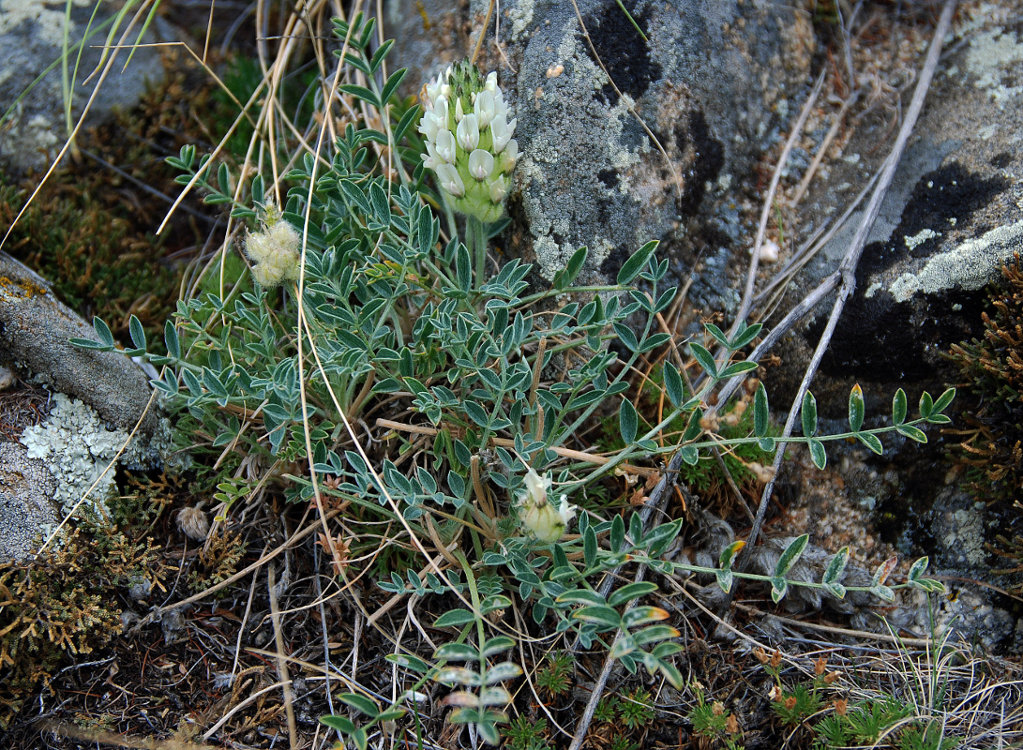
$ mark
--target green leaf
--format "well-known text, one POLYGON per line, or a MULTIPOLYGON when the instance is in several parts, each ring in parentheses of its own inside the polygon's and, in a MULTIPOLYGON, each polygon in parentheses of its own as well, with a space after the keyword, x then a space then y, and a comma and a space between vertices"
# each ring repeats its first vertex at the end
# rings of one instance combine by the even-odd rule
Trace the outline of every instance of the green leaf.
POLYGON ((575 611, 572 615, 575 619, 594 624, 607 629, 617 629, 621 624, 621 618, 617 610, 606 606, 587 606, 575 611))
POLYGON ((820 471, 825 468, 827 461, 826 451, 822 442, 816 439, 810 439, 808 446, 813 463, 820 471))
POLYGON ((846 589, 842 584, 835 582, 824 584, 824 587, 831 595, 840 600, 844 599, 846 589))
POLYGON ((806 548, 809 538, 809 534, 804 534, 791 541, 783 552, 778 561, 774 573, 774 577, 784 577, 796 562, 806 548))
POLYGON ((919 580, 927 570, 929 563, 929 558, 925 556, 916 560, 911 567, 908 573, 908 579, 911 583, 919 580))
POLYGON ((620 515, 616 515, 612 521, 609 539, 612 552, 617 552, 621 551, 624 542, 625 532, 625 527, 623 519, 620 515))
POLYGON ((379 708, 375 702, 369 698, 359 694, 346 692, 336 696, 339 700, 369 716, 375 718, 379 713, 379 708))
POLYGON ((855 436, 873 452, 878 455, 883 455, 883 446, 879 438, 875 434, 869 433, 859 433, 855 436))
POLYGON ((646 266, 657 247, 659 243, 656 239, 646 243, 623 264, 617 276, 617 283, 621 285, 629 284, 646 266))
POLYGON ((354 723, 349 719, 344 717, 331 715, 320 716, 319 721, 324 725, 348 735, 352 734, 356 728, 354 723))
POLYGON ((584 562, 587 567, 593 567, 597 560, 598 547, 596 535, 592 527, 588 527, 583 534, 584 562))
POLYGON ((654 592, 659 589, 658 585, 652 582, 646 581, 641 581, 625 585, 611 592, 608 597, 608 604, 612 607, 616 607, 654 592))
POLYGON ((853 432, 858 432, 863 424, 865 409, 861 386, 857 383, 852 388, 849 395, 848 418, 850 427, 853 432))
POLYGON ((605 598, 597 592, 584 589, 569 590, 556 598, 556 602, 560 604, 581 604, 595 606, 604 606, 606 602, 605 598))
POLYGON ((633 628, 667 619, 669 615, 665 610, 659 607, 649 606, 637 606, 625 612, 622 616, 622 624, 627 628, 633 628))
POLYGON ((755 339, 761 332, 763 325, 759 323, 747 326, 744 324, 739 328, 735 336, 728 345, 730 350, 735 351, 744 347, 755 339))
POLYGON ((338 88, 342 91, 366 102, 378 110, 381 109, 381 105, 375 94, 369 89, 362 86, 351 84, 343 84, 338 88))
POLYGON ((730 593, 734 578, 732 570, 729 567, 728 569, 718 570, 715 571, 716 579, 717 583, 724 593, 730 593))
POLYGON ((762 381, 758 386, 754 396, 754 408, 753 412, 754 418, 754 434, 758 437, 765 437, 769 426, 769 412, 767 392, 762 381))
POLYGON ((811 437, 817 432, 817 416, 816 399, 809 390, 804 395, 801 408, 801 422, 803 435, 806 437, 811 437))
POLYGON ((747 372, 757 369, 758 363, 751 360, 746 360, 733 363, 724 368, 717 376, 721 379, 726 379, 747 372))
POLYGON ((621 436, 626 446, 630 446, 635 441, 638 428, 638 414, 635 408, 629 399, 623 399, 620 406, 619 415, 619 423, 621 436))
POLYGON ((463 244, 459 243, 456 251, 455 264, 456 276, 459 288, 464 292, 469 292, 472 288, 472 262, 467 247, 463 244))
POLYGON ((508 650, 515 646, 516 642, 508 636, 496 636, 487 640, 482 651, 483 658, 489 658, 497 654, 508 650))
POLYGON ((870 592, 882 600, 889 602, 894 601, 895 596, 893 591, 890 587, 882 585, 876 585, 871 587, 870 592))
POLYGON ((523 669, 513 662, 507 661, 496 664, 491 667, 487 672, 484 682, 485 685, 491 685, 521 676, 523 669))
POLYGON ((704 327, 707 332, 723 347, 730 348, 730 342, 726 335, 719 327, 712 323, 707 323, 704 327))
POLYGON ((696 408, 690 415, 685 429, 682 436, 682 442, 690 442, 694 440, 703 433, 703 429, 701 422, 703 415, 703 410, 696 408))
POLYGON ((456 608, 448 611, 438 617, 433 626, 439 628, 464 625, 476 620, 474 613, 464 608, 456 608))
POLYGON ((433 675, 433 679, 438 682, 449 685, 459 684, 473 686, 478 686, 482 683, 480 676, 476 670, 472 670, 462 667, 445 667, 440 669, 433 675))
POLYGON ((773 602, 777 603, 781 601, 787 593, 788 587, 788 581, 784 578, 778 577, 774 577, 770 580, 772 585, 771 596, 773 602))
POLYGON ((482 427, 488 427, 490 421, 489 416, 483 408, 476 402, 467 400, 463 402, 463 406, 468 416, 478 425, 482 427))
POLYGON ((718 378, 718 373, 717 366, 712 354, 703 346, 695 342, 691 342, 689 346, 692 354, 704 371, 713 378, 718 378))
POLYGON ((927 443, 927 436, 921 429, 911 425, 904 424, 896 426, 896 431, 900 434, 918 443, 927 443))
POLYGON ((388 103, 407 73, 407 68, 400 68, 393 73, 387 80, 381 90, 380 100, 384 104, 388 103))
POLYGON ((553 288, 560 291, 565 289, 571 285, 581 271, 588 255, 588 249, 584 245, 575 251, 563 269, 557 273, 553 283, 553 288))
POLYGON ((408 654, 396 654, 391 653, 384 655, 386 660, 399 666, 413 671, 420 674, 425 674, 430 668, 429 664, 422 659, 416 656, 408 654))
POLYGON ((919 411, 922 417, 927 418, 930 416, 933 410, 933 400, 928 392, 924 391, 921 395, 919 403, 919 411))
POLYGON ((146 337, 143 325, 133 313, 129 319, 129 332, 133 345, 138 349, 146 350, 147 346, 146 337))
POLYGON ((480 659, 479 649, 469 644, 463 643, 448 643, 439 647, 435 653, 434 658, 439 661, 443 660, 452 662, 471 661, 478 662, 480 659))
POLYGON ((688 445, 680 447, 680 454, 683 460, 687 465, 694 466, 699 462, 699 452, 697 448, 693 446, 688 445))
POLYGON ((826 585, 837 582, 841 579, 850 556, 850 548, 846 546, 838 551, 831 559, 822 577, 822 583, 826 585))
POLYGON ((905 420, 907 413, 908 407, 906 394, 902 388, 898 388, 893 397, 893 404, 892 413, 893 422, 897 425, 902 424, 905 420))
POLYGON ((879 565, 874 574, 872 580, 872 585, 876 587, 884 584, 889 576, 896 566, 898 560, 897 556, 892 556, 879 565))
POLYGON ((665 362, 662 368, 666 393, 673 406, 679 408, 683 403, 685 399, 685 390, 683 380, 678 369, 670 362, 665 362))
POLYGON ((776 446, 776 440, 772 437, 760 437, 757 442, 758 447, 765 453, 773 453, 776 446))
POLYGON ((180 343, 176 329, 171 321, 167 320, 164 327, 165 343, 168 354, 175 359, 181 359, 180 343))
POLYGON ((106 346, 111 347, 115 347, 115 342, 110 329, 106 322, 97 316, 93 320, 93 326, 98 338, 98 340, 106 346))
POLYGON ((933 404, 933 407, 931 413, 931 417, 942 412, 951 404, 955 397, 956 393, 956 389, 952 387, 943 392, 933 404))
POLYGON ((719 566, 723 569, 730 569, 737 554, 742 550, 746 543, 741 540, 736 540, 724 548, 721 553, 719 559, 719 566))

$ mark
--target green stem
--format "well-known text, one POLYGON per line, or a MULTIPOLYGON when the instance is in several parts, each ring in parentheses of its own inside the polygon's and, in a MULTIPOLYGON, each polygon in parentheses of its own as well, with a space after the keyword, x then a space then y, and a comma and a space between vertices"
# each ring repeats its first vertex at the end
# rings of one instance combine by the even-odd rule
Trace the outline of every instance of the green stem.
POLYGON ((478 218, 467 216, 466 233, 470 250, 474 252, 475 262, 475 283, 477 290, 483 285, 486 266, 486 259, 488 240, 487 226, 478 218))

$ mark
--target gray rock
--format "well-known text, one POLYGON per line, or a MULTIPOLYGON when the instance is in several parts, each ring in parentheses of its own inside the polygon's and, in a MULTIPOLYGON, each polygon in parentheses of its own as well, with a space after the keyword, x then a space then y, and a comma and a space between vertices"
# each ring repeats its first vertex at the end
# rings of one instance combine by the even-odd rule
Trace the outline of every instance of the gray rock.
MULTIPOLYGON (((82 400, 116 427, 130 431, 145 411, 151 392, 147 377, 137 365, 122 354, 81 349, 69 343, 70 338, 96 338, 93 328, 57 299, 47 282, 22 264, 0 251, 0 362, 12 363, 18 371, 33 374, 53 389, 82 400)), ((151 436, 158 425, 158 416, 154 407, 147 415, 140 429, 144 435, 151 436)))
MULTIPOLYGON (((47 72, 48 68, 60 59, 65 38, 71 49, 68 65, 72 75, 77 62, 76 84, 72 96, 72 115, 76 120, 91 95, 96 81, 84 82, 100 60, 108 29, 105 25, 119 10, 114 3, 104 1, 92 22, 91 31, 80 60, 75 46, 83 38, 93 12, 93 0, 66 2, 62 0, 0 0, 0 47, 8 52, 0 62, 0 118, 0 162, 5 168, 18 171, 45 167, 61 147, 68 132, 65 116, 61 65, 57 65, 47 72), (70 11, 70 26, 65 30, 65 17, 70 11)), ((163 71, 158 48, 144 46, 135 50, 126 70, 127 51, 123 49, 90 108, 89 121, 95 123, 108 116, 115 107, 132 107, 143 94, 147 83, 162 79, 163 71)), ((155 41, 151 32, 143 41, 155 41)))
MULTIPOLYGON (((898 384, 910 391, 941 389, 950 376, 944 354, 951 344, 978 334, 984 285, 1000 277, 1000 268, 1023 246, 1023 86, 1017 85, 1023 58, 1023 37, 1017 27, 982 20, 965 24, 958 39, 949 42, 918 124, 864 252, 857 274, 857 290, 846 307, 814 388, 826 393, 835 384, 833 408, 840 409, 854 379, 879 398, 871 406, 880 408, 898 384)), ((801 236, 806 236, 847 202, 879 165, 892 138, 883 136, 884 122, 861 129, 803 209, 801 236)), ((834 269, 849 243, 860 215, 856 216, 809 265, 789 298, 795 301, 834 269)), ((823 304, 782 355, 788 360, 793 380, 801 371, 802 354, 814 346, 831 306, 823 304)))
POLYGON ((0 561, 20 559, 34 551, 33 544, 44 530, 54 527, 60 521, 57 508, 52 499, 58 483, 42 463, 28 457, 26 448, 16 443, 0 442, 0 561))
MULTIPOLYGON (((697 215, 713 213, 705 198, 723 198, 729 187, 747 178, 765 143, 770 142, 792 90, 806 84, 815 39, 807 17, 786 5, 735 0, 624 3, 649 41, 645 41, 615 0, 580 0, 578 18, 572 4, 554 0, 508 0, 500 4, 500 57, 488 40, 480 67, 498 70, 500 82, 519 119, 516 134, 522 156, 509 209, 515 221, 508 243, 512 253, 536 262, 542 274, 550 279, 580 245, 589 246, 590 259, 582 277, 594 281, 613 277, 624 260, 648 239, 676 240, 664 250, 675 257, 677 277, 689 271, 680 257, 686 228, 697 215)), ((397 39, 396 62, 430 77, 469 49, 464 30, 480 28, 487 3, 478 0, 447 12, 428 2, 416 13, 410 0, 390 4, 389 28, 397 39)), ((721 210, 715 221, 733 233, 738 228, 721 210)))

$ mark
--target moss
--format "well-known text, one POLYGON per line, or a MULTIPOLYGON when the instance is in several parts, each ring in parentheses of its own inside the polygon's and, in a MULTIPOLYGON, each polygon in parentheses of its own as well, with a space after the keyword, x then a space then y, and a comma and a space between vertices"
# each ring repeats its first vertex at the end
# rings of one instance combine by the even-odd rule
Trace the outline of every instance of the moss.
POLYGON ((1023 571, 1023 507, 1019 500, 1023 495, 1023 268, 1018 252, 1013 263, 1003 268, 1003 282, 989 290, 989 310, 982 314, 984 332, 982 338, 952 346, 951 357, 957 366, 968 396, 962 417, 965 427, 948 431, 961 440, 952 458, 965 470, 966 488, 977 499, 996 506, 995 510, 1004 516, 1000 526, 1002 530, 989 550, 1004 561, 1005 568, 996 572, 1012 576, 1015 582, 1008 585, 1018 591, 1023 591, 1020 575, 1023 571))
POLYGON ((1013 264, 1003 268, 1004 281, 989 291, 989 311, 982 314, 984 330, 982 338, 958 344, 951 348, 951 358, 958 366, 963 386, 974 399, 963 415, 966 427, 952 432, 961 438, 956 460, 967 469, 968 489, 980 500, 1009 502, 1021 496, 1023 489, 1023 269, 1018 252, 1013 264))
POLYGON ((42 555, 33 561, 0 563, 0 729, 5 728, 27 699, 41 686, 45 686, 65 661, 104 648, 121 630, 121 610, 117 592, 134 583, 159 577, 160 563, 152 540, 94 519, 58 537, 42 555))

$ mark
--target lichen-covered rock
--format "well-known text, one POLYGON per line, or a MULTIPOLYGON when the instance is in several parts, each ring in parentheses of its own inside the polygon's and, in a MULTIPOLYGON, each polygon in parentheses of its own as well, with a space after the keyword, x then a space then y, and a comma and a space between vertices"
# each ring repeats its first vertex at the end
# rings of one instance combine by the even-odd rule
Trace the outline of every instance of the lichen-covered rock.
MULTIPOLYGON (((72 92, 72 116, 77 118, 91 95, 95 80, 85 85, 84 80, 99 62, 109 23, 118 10, 117 3, 100 2, 99 12, 93 17, 95 0, 0 0, 0 48, 7 51, 0 61, 0 113, 9 115, 0 123, 0 165, 18 171, 46 166, 61 146, 68 131, 60 65, 47 69, 60 60, 65 42, 69 45, 68 71, 71 76, 77 64, 77 83, 72 92), (79 61, 77 45, 91 21, 91 32, 79 61)), ((90 109, 91 123, 103 119, 116 107, 132 107, 143 94, 147 80, 156 83, 163 75, 159 49, 142 46, 135 50, 129 65, 115 64, 90 109)), ((121 50, 120 59, 127 59, 127 50, 121 50)))
MULTIPOLYGON (((978 334, 985 285, 1000 278, 1001 267, 1023 248, 1023 149, 1023 86, 1016 85, 1023 59, 1023 34, 1017 25, 1000 25, 993 4, 991 13, 962 23, 940 64, 922 113, 857 268, 857 287, 840 320, 815 388, 825 395, 835 381, 833 407, 840 408, 854 379, 864 384, 864 390, 879 396, 868 408, 884 408, 883 402, 899 384, 911 391, 940 389, 951 377, 945 354, 951 344, 978 334)), ((883 136, 884 122, 862 128, 804 206, 802 236, 821 224, 863 186, 888 152, 876 144, 892 140, 883 136)), ((857 214, 808 266, 791 291, 795 301, 836 267, 861 217, 857 214)), ((800 354, 815 346, 831 304, 821 306, 786 351, 794 382, 802 367, 800 354)))
MULTIPOLYGON (((103 419, 122 429, 132 430, 145 411, 151 394, 147 376, 137 365, 122 354, 81 349, 69 343, 71 338, 95 338, 93 328, 57 299, 46 281, 19 262, 0 251, 0 361, 14 366, 18 372, 33 376, 54 390, 80 399, 96 410, 103 419)), ((149 438, 159 424, 155 408, 150 408, 141 426, 141 433, 149 438)))
MULTIPOLYGON (((714 212, 704 198, 721 198, 730 186, 746 179, 786 108, 792 90, 806 83, 814 41, 808 17, 785 5, 751 3, 738 0, 659 2, 600 0, 580 0, 577 7, 559 0, 507 0, 500 4, 499 32, 500 56, 490 41, 483 46, 482 68, 499 70, 500 81, 515 109, 521 159, 509 208, 515 220, 510 240, 511 252, 537 262, 540 273, 551 279, 578 247, 588 245, 591 254, 583 276, 595 281, 614 276, 623 261, 649 238, 681 240, 694 215, 714 212)), ((423 80, 466 52, 466 29, 480 29, 488 2, 477 1, 446 11, 435 3, 422 4, 417 14, 410 0, 392 3, 388 31, 397 38, 396 61, 421 71, 423 80)))
POLYGON ((52 499, 57 488, 57 481, 42 462, 30 458, 25 447, 13 442, 0 442, 0 561, 20 559, 33 551, 33 544, 45 528, 53 528, 59 521, 58 508, 52 499))

